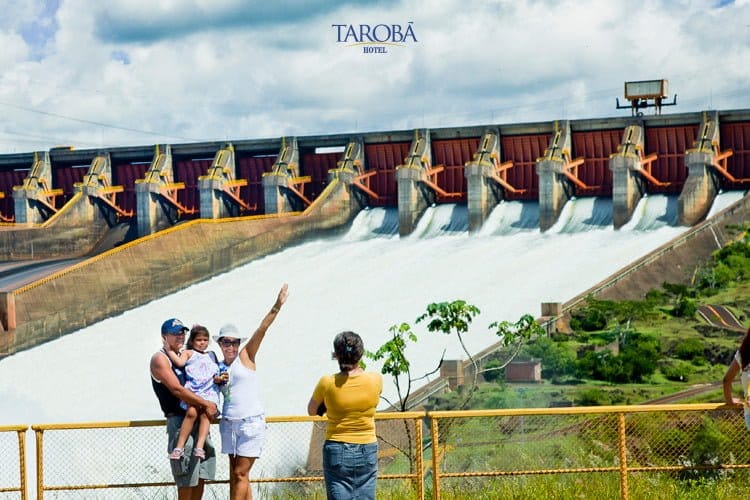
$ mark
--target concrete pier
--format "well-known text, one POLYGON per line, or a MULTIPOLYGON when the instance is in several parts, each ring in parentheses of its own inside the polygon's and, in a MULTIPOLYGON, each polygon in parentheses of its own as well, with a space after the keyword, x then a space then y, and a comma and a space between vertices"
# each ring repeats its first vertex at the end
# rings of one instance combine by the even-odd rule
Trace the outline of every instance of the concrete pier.
POLYGON ((688 176, 678 199, 678 216, 680 225, 691 226, 703 220, 708 213, 720 188, 720 180, 714 171, 712 165, 716 162, 716 158, 719 154, 719 147, 720 141, 718 112, 706 112, 700 127, 698 136, 691 149, 686 152, 685 161, 688 172, 688 176))
POLYGON ((469 231, 474 232, 478 231, 497 204, 503 199, 504 195, 502 188, 495 179, 497 166, 501 157, 499 132, 495 130, 488 130, 484 135, 473 160, 467 163, 464 168, 464 175, 467 180, 467 206, 469 231))
MULTIPOLYGON (((81 256, 94 251, 103 241, 112 227, 119 220, 117 215, 112 209, 114 204, 106 202, 121 186, 111 186, 111 163, 109 154, 101 153, 95 157, 81 183, 76 183, 73 196, 50 217, 41 223, 23 227, 7 226, 0 232, 0 259, 5 260, 29 260, 81 256)), ((16 192, 20 195, 14 201, 34 200, 25 196, 29 192, 22 186, 16 192)), ((38 183, 35 177, 30 175, 31 180, 24 185, 38 183)), ((31 172, 40 172, 36 169, 40 165, 35 165, 31 172)), ((111 244, 116 243, 114 235, 111 244)))
MULTIPOLYGON (((87 173, 81 183, 74 184, 74 190, 81 193, 86 199, 83 203, 79 202, 74 204, 70 211, 77 217, 83 220, 92 220, 98 215, 97 212, 109 215, 104 207, 98 207, 94 200, 105 199, 109 199, 110 194, 114 194, 112 183, 112 172, 110 155, 107 153, 103 153, 96 156, 92 162, 87 173)), ((112 213, 111 222, 116 224, 116 215, 112 213)))
POLYGON ((282 146, 275 162, 272 167, 271 172, 264 173, 262 179, 265 207, 265 213, 274 214, 298 211, 303 208, 302 204, 293 196, 294 179, 299 177, 299 155, 297 139, 293 137, 290 142, 282 138, 282 146))
POLYGON ((396 167, 397 194, 400 236, 406 236, 413 232, 419 219, 424 213, 427 207, 435 203, 436 199, 435 193, 425 185, 423 181, 428 180, 427 170, 432 166, 430 135, 429 130, 415 130, 415 137, 411 145, 409 154, 405 159, 403 164, 396 167))
POLYGON ((144 178, 135 181, 137 224, 138 236, 142 237, 171 226, 177 217, 173 209, 162 200, 161 192, 164 187, 174 183, 174 176, 170 146, 161 147, 157 145, 152 162, 144 178))
POLYGON ((644 194, 644 182, 640 174, 642 166, 642 153, 644 145, 644 136, 643 127, 636 125, 632 125, 625 128, 621 143, 618 147, 618 152, 609 156, 609 167, 612 173, 612 199, 613 221, 614 228, 618 229, 629 222, 638 203, 644 194))
POLYGON ((570 125, 568 121, 555 122, 555 132, 543 157, 536 160, 536 171, 539 178, 539 206, 540 228, 543 232, 550 228, 556 223, 565 204, 574 194, 573 189, 565 177, 565 171, 570 160, 571 138, 570 125))
POLYGON ((15 220, 16 224, 40 224, 53 215, 56 211, 52 201, 55 195, 62 194, 61 190, 52 190, 52 167, 48 151, 34 154, 34 160, 31 170, 21 186, 13 186, 15 220))
POLYGON ((234 147, 229 143, 217 152, 207 175, 198 177, 198 183, 200 202, 200 217, 214 219, 239 216, 242 208, 248 207, 239 196, 240 187, 247 184, 247 180, 236 180, 236 169, 234 147))
MULTIPOLYGON (((107 230, 116 226, 124 221, 128 227, 133 215, 133 211, 125 211, 116 203, 117 193, 124 192, 124 186, 112 184, 112 165, 110 154, 105 152, 97 155, 92 161, 88 171, 84 176, 81 182, 74 184, 75 195, 53 218, 55 224, 62 224, 66 223, 92 231, 92 239, 98 235, 103 238, 107 230)), ((125 232, 118 236, 112 235, 113 240, 107 246, 125 237, 125 232)), ((125 231, 124 226, 120 232, 125 231)))
POLYGON ((328 182, 331 183, 336 179, 349 186, 351 190, 350 203, 352 204, 351 209, 358 210, 369 204, 369 197, 378 195, 369 188, 369 181, 367 181, 366 164, 364 142, 361 136, 350 140, 344 152, 343 159, 337 162, 337 167, 328 171, 328 182), (362 182, 368 182, 367 186, 362 182))

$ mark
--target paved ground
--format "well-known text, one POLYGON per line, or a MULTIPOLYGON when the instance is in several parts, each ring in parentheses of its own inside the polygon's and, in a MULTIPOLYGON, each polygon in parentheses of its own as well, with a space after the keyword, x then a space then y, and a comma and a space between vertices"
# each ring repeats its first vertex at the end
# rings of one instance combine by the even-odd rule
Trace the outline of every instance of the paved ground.
POLYGON ((8 291, 13 290, 62 270, 84 260, 83 258, 75 258, 73 259, 50 259, 35 261, 4 261, 0 262, 0 291, 8 291))
POLYGON ((717 389, 722 386, 722 382, 713 382, 711 383, 697 384, 678 392, 651 400, 642 404, 652 405, 661 404, 679 403, 690 397, 692 397, 702 393, 712 391, 717 389))
POLYGON ((718 327, 745 332, 747 328, 743 325, 729 309, 720 305, 702 305, 697 308, 699 313, 709 324, 711 324, 718 327))

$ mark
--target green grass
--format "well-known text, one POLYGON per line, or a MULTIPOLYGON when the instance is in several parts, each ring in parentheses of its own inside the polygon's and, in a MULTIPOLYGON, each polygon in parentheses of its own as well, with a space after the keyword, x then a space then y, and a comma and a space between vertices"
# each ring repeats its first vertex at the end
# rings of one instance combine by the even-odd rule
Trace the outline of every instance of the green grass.
MULTIPOLYGON (((446 500, 496 500, 502 498, 521 500, 606 499, 621 499, 621 485, 619 472, 592 472, 549 475, 459 478, 440 478, 440 498, 446 500)), ((632 499, 707 500, 722 500, 745 497, 750 486, 750 473, 743 471, 729 471, 716 479, 680 480, 672 473, 630 473, 627 478, 628 497, 632 499)), ((275 500, 304 498, 314 500, 326 498, 323 483, 301 487, 276 487, 273 492, 262 492, 261 497, 275 500)), ((379 479, 377 489, 377 499, 416 499, 416 487, 402 480, 387 481, 379 479)), ((423 486, 427 500, 435 498, 431 476, 427 477, 423 486)))
MULTIPOLYGON (((642 383, 617 384, 587 379, 582 380, 569 376, 558 383, 548 380, 535 384, 508 384, 502 381, 482 383, 476 393, 471 404, 471 408, 499 408, 546 407, 567 402, 577 405, 589 400, 592 394, 598 395, 598 404, 624 405, 641 404, 660 397, 671 395, 690 388, 695 385, 719 382, 723 377, 729 361, 738 347, 743 333, 714 327, 705 323, 698 314, 685 318, 678 318, 668 314, 669 306, 657 305, 652 314, 628 324, 635 331, 658 338, 661 353, 659 361, 660 368, 644 379, 642 383), (693 359, 677 359, 680 348, 692 340, 703 348, 703 356, 693 359), (670 380, 665 373, 669 369, 685 375, 683 380, 670 380)), ((750 311, 750 283, 733 284, 709 296, 702 296, 695 300, 702 304, 721 304, 731 306, 733 311, 741 320, 747 322, 750 311)), ((607 329, 594 332, 575 332, 563 336, 563 345, 574 352, 587 345, 606 345, 618 337, 609 324, 607 329)), ((439 396, 429 403, 429 408, 452 409, 452 405, 461 400, 460 394, 449 394, 439 396)), ((723 402, 723 393, 719 389, 697 396, 693 396, 681 402, 723 402)))
MULTIPOLYGON (((456 500, 469 498, 486 500, 502 498, 510 498, 518 500, 559 499, 610 499, 621 498, 621 486, 619 473, 600 473, 570 474, 490 478, 472 478, 448 479, 441 483, 441 499, 456 500)), ((740 498, 745 497, 750 486, 750 476, 745 473, 728 474, 724 477, 714 480, 681 481, 676 479, 670 474, 631 473, 627 479, 629 499, 669 499, 702 500, 740 498)), ((431 488, 426 498, 433 498, 431 488)))

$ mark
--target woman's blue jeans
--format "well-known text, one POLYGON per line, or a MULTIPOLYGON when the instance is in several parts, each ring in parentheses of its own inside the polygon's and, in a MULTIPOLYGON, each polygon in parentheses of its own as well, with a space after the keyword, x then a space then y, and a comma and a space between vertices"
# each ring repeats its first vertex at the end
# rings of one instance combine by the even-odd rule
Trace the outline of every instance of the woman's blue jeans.
POLYGON ((377 442, 368 444, 355 444, 326 440, 323 447, 323 465, 327 496, 328 500, 361 499, 374 500, 375 496, 377 473, 377 455, 378 447, 377 442))

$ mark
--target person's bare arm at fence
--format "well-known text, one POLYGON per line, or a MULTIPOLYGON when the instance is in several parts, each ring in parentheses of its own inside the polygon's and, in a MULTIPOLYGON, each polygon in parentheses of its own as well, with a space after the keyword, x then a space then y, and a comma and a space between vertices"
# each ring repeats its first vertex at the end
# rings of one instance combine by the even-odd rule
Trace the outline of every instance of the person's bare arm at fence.
POLYGON ((723 385, 724 399, 726 404, 743 404, 742 400, 733 396, 733 391, 732 386, 735 379, 740 371, 740 367, 736 359, 732 358, 725 375, 723 379, 723 385))

